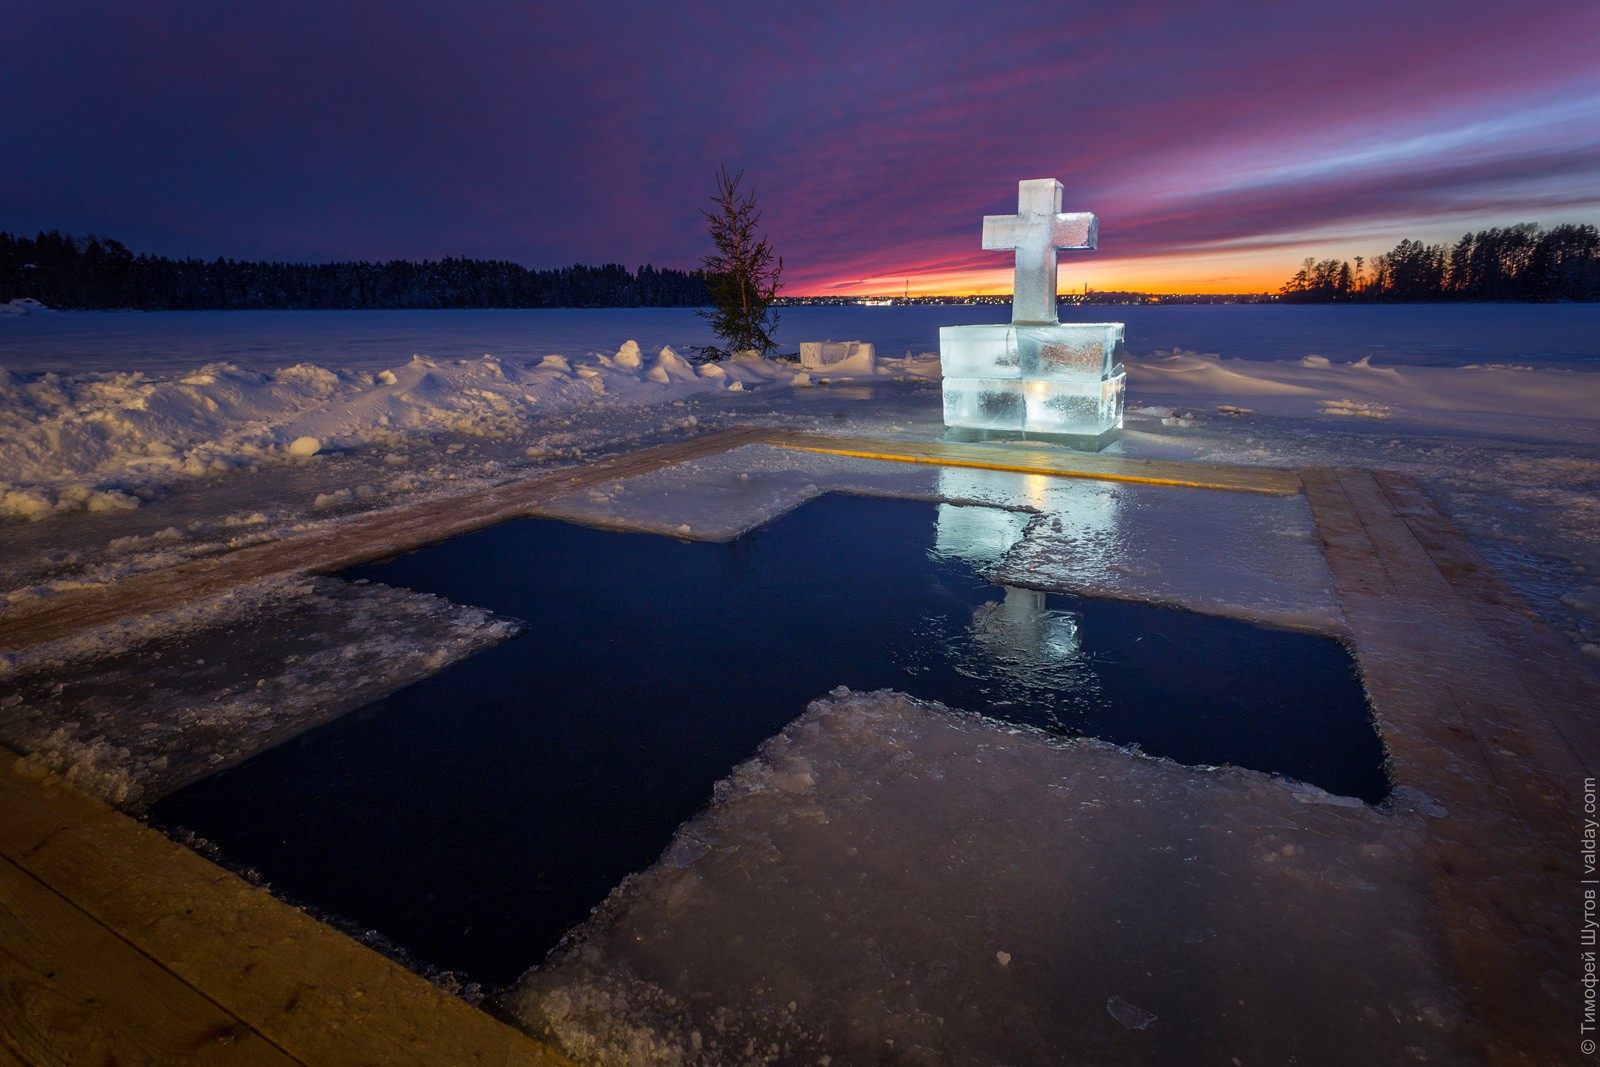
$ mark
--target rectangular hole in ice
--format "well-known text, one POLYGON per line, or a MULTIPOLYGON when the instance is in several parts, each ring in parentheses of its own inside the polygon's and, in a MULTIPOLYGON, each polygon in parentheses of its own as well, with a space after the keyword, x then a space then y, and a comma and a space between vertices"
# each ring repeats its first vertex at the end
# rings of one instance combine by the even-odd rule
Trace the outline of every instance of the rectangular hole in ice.
POLYGON ((709 800, 713 784, 820 695, 842 684, 858 691, 886 688, 1055 732, 1096 736, 1189 764, 1232 764, 1281 774, 1372 802, 1388 793, 1382 749, 1351 658, 1335 640, 1170 609, 992 586, 979 574, 983 551, 1002 552, 1009 542, 973 534, 1027 521, 1019 512, 829 494, 730 543, 694 543, 544 520, 516 521, 344 574, 442 595, 527 620, 529 633, 168 797, 151 811, 157 822, 198 832, 219 847, 225 860, 258 871, 282 893, 376 931, 419 961, 498 986, 533 965, 623 877, 652 863, 678 826, 709 800))

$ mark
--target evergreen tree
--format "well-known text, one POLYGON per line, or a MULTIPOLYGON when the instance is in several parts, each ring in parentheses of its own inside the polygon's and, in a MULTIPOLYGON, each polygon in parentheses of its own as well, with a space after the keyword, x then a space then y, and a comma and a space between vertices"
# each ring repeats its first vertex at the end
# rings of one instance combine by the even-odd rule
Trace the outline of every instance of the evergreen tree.
MULTIPOLYGON (((716 210, 703 212, 715 249, 701 261, 712 305, 699 313, 709 320, 713 332, 734 352, 753 349, 765 355, 776 346, 772 336, 779 318, 770 309, 781 282, 782 258, 774 259, 769 240, 756 232, 761 216, 753 193, 741 196, 737 190, 743 171, 730 176, 723 166, 716 177, 717 192, 711 198, 716 210)), ((701 353, 709 358, 721 358, 726 352, 704 348, 701 353)))
POLYGON ((1279 289, 1284 302, 1381 301, 1600 301, 1600 230, 1593 225, 1561 224, 1546 232, 1531 222, 1467 233, 1449 248, 1408 239, 1370 261, 1370 273, 1364 273, 1362 257, 1356 257, 1353 273, 1343 263, 1309 260, 1279 289))

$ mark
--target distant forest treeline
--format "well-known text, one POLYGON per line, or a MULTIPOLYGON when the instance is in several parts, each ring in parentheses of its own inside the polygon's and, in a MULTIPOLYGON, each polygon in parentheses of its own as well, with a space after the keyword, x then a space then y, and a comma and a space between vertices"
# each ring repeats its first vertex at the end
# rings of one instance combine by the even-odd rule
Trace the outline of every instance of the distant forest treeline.
POLYGON ((322 264, 185 259, 136 255, 118 241, 94 236, 78 237, 53 231, 31 239, 0 232, 0 301, 29 296, 53 308, 170 310, 526 308, 585 307, 696 307, 709 302, 704 273, 645 265, 633 272, 618 264, 531 270, 513 262, 450 258, 434 261, 347 262, 322 264))
POLYGON ((1466 234, 1451 247, 1404 239, 1395 248, 1368 261, 1356 256, 1354 269, 1348 261, 1309 259, 1279 291, 1284 302, 1600 301, 1600 231, 1593 225, 1561 224, 1545 232, 1532 222, 1466 234))

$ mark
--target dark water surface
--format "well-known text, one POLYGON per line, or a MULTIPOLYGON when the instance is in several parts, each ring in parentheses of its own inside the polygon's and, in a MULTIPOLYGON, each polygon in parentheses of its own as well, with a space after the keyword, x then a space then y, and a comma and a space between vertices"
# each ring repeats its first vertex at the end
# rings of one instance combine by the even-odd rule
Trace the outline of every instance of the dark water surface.
POLYGON ((423 590, 527 620, 529 633, 168 797, 151 812, 156 822, 195 830, 288 895, 380 932, 420 960, 498 986, 533 965, 625 875, 653 863, 677 826, 709 800, 713 784, 827 690, 889 688, 1061 733, 1094 735, 1192 764, 1231 763, 1290 776, 1373 802, 1387 793, 1380 745, 1349 655, 1333 640, 1168 609, 999 588, 983 582, 960 538, 972 508, 830 494, 728 544, 690 543, 535 519, 506 524, 344 575, 423 590))

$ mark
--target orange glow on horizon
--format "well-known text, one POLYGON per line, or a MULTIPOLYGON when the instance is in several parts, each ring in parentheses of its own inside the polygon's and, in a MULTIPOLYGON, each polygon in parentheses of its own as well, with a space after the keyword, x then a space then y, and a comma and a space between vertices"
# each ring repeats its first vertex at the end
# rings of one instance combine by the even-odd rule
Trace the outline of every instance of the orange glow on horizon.
MULTIPOLYGON (((1276 292, 1299 266, 1299 259, 1284 260, 1281 251, 1270 255, 1268 263, 1240 262, 1257 256, 1202 256, 1096 261, 1092 264, 1063 262, 1058 269, 1058 293, 1082 293, 1086 284, 1093 291, 1126 291, 1178 294, 1240 294, 1276 292)), ((784 286, 790 295, 817 296, 863 296, 868 297, 998 295, 1011 294, 1014 274, 1010 266, 985 270, 926 270, 905 275, 827 279, 803 277, 784 286)))
MULTIPOLYGON (((1351 259, 1347 241, 1336 237, 1273 247, 1183 252, 1158 256, 1119 258, 1103 253, 1063 253, 1058 263, 1058 294, 1082 293, 1086 284, 1091 290, 1176 294, 1246 294, 1275 293, 1291 278, 1305 257, 1351 259)), ((924 260, 919 269, 907 264, 901 273, 843 276, 794 269, 784 291, 791 296, 891 296, 922 296, 1006 295, 1013 290, 1013 269, 1008 256, 996 254, 994 266, 975 269, 968 265, 946 267, 924 260)))

